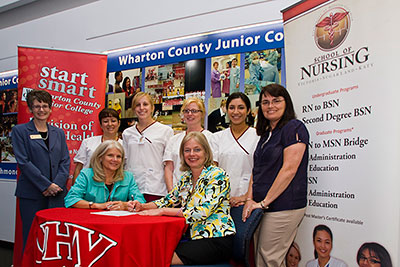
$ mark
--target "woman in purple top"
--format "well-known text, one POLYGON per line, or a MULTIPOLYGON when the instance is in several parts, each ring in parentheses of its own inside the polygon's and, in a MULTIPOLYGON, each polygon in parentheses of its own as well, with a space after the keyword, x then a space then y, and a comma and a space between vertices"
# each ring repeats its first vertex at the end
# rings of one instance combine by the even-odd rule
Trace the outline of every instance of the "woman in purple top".
POLYGON ((214 62, 213 65, 213 67, 211 75, 211 83, 212 93, 212 97, 217 98, 217 97, 221 97, 221 88, 220 73, 218 70, 219 63, 218 62, 214 62))
POLYGON ((307 175, 309 134, 304 124, 296 118, 292 101, 286 89, 279 84, 270 84, 262 89, 259 99, 260 105, 256 128, 257 134, 261 136, 254 155, 253 180, 243 212, 243 220, 246 220, 254 209, 261 208, 265 211, 256 234, 256 260, 257 266, 281 266, 285 260, 285 256, 296 235, 298 227, 304 215, 307 202, 307 175))

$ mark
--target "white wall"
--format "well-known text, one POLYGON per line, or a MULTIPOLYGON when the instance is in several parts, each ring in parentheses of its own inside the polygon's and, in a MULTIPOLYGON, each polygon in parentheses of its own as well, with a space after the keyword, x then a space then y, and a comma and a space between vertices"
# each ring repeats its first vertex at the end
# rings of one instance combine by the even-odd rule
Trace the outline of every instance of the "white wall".
MULTIPOLYGON (((270 21, 280 20, 282 17, 280 11, 298 1, 296 0, 269 0, 259 1, 237 0, 218 0, 188 1, 180 0, 158 1, 143 1, 121 0, 108 1, 80 0, 38 0, 14 9, 0 12, 0 72, 17 69, 17 45, 23 45, 98 52, 194 34, 270 21)), ((0 228, 0 240, 13 241, 14 232, 15 202, 14 192, 16 183, 0 181, 0 201, 1 205, 0 228)))
POLYGON ((185 1, 181 0, 159 1, 134 1, 130 0, 100 1, 63 1, 56 0, 48 1, 40 0, 15 9, 0 13, 0 72, 17 68, 17 45, 24 45, 60 48, 97 52, 177 37, 220 29, 281 19, 280 10, 298 1, 292 0, 269 0, 265 1, 231 0, 221 0, 185 1), (82 2, 86 4, 76 7, 77 2, 82 2), (44 17, 36 18, 35 14, 43 14, 44 17))

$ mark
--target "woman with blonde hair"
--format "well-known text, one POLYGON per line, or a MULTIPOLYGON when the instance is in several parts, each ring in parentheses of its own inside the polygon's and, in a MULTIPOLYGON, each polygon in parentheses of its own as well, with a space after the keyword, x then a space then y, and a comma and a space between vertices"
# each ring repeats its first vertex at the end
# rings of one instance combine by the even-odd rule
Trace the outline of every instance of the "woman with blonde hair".
POLYGON ((199 132, 190 132, 183 139, 180 148, 180 154, 182 161, 181 169, 184 173, 179 181, 169 193, 164 198, 150 203, 142 204, 137 201, 129 202, 128 206, 130 211, 141 211, 138 213, 142 215, 159 216, 169 216, 184 217, 188 226, 187 239, 179 243, 173 256, 171 264, 184 264, 188 265, 203 264, 212 264, 230 259, 233 242, 233 236, 235 232, 234 222, 229 212, 229 198, 230 190, 229 179, 224 170, 213 165, 213 157, 211 149, 205 136, 199 132))
POLYGON ((205 107, 203 102, 201 99, 193 97, 194 98, 189 98, 184 101, 181 110, 181 114, 187 127, 186 131, 175 135, 168 141, 167 146, 164 153, 163 160, 165 166, 164 170, 165 180, 168 192, 170 191, 180 178, 183 173, 180 169, 181 164, 181 160, 179 157, 179 151, 180 145, 183 139, 187 133, 194 132, 200 132, 204 134, 208 141, 213 137, 211 132, 203 128, 205 113, 205 107))
POLYGON ((132 173, 123 170, 124 160, 124 151, 122 145, 118 142, 114 140, 107 140, 99 145, 93 154, 90 163, 90 168, 84 168, 78 176, 75 183, 65 198, 65 207, 84 208, 106 210, 127 210, 127 201, 136 199, 143 204, 145 201, 137 186, 132 173))
POLYGON ((123 144, 126 154, 126 169, 133 173, 137 181, 140 190, 144 195, 145 199, 148 201, 156 200, 167 194, 167 189, 164 178, 164 174, 163 155, 168 141, 173 135, 173 131, 171 127, 161 124, 153 119, 153 115, 155 107, 151 97, 147 93, 139 92, 135 96, 132 102, 132 109, 139 121, 134 125, 126 129, 122 134, 123 144))
POLYGON ((286 255, 286 266, 289 267, 298 267, 301 260, 301 254, 300 249, 297 243, 295 242, 293 242, 290 247, 286 255))

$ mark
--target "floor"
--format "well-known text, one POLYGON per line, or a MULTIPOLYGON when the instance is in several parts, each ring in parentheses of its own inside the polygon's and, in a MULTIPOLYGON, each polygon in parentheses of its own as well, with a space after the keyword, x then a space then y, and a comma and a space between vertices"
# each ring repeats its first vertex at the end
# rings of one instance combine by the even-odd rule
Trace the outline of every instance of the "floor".
POLYGON ((0 267, 8 267, 12 266, 13 254, 13 243, 6 242, 2 241, 0 241, 0 267))

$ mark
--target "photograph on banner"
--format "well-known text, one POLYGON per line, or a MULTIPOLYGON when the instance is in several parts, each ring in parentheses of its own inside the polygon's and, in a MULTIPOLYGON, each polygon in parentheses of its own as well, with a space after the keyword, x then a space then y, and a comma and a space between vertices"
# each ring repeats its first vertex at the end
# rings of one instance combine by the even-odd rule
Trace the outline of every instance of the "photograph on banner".
POLYGON ((17 89, 0 90, 0 108, 1 120, 0 118, 1 123, 0 127, 1 157, 0 161, 3 163, 16 163, 15 159, 14 154, 11 143, 11 131, 13 127, 17 124, 17 110, 18 106, 17 95, 17 89))
POLYGON ((154 119, 164 124, 169 125, 173 128, 176 133, 186 130, 186 127, 182 120, 180 112, 183 102, 186 98, 193 97, 198 97, 204 100, 205 84, 205 59, 198 59, 173 64, 145 67, 145 92, 151 96, 155 105, 154 119))
MULTIPOLYGON (((338 239, 338 236, 341 235, 341 228, 333 224, 316 224, 309 234, 309 240, 305 243, 298 240, 290 248, 286 256, 286 262, 291 266, 304 266, 308 267, 321 266, 338 266, 342 267, 349 266, 355 266, 353 261, 351 262, 344 261, 345 255, 339 244, 333 242, 333 238, 338 239), (299 252, 311 248, 314 252, 313 258, 304 258, 302 261, 302 256, 299 252)), ((351 253, 359 266, 393 266, 391 256, 383 244, 369 240, 361 241, 360 247, 351 253), (369 263, 371 265, 365 265, 365 263, 369 263)))
POLYGON ((273 49, 266 50, 256 51, 245 53, 245 92, 247 95, 258 94, 261 92, 261 88, 269 84, 274 83, 281 84, 281 48, 273 49))
POLYGON ((213 57, 211 61, 211 97, 215 98, 224 97, 228 97, 231 93, 239 91, 240 81, 240 54, 231 54, 233 55, 228 55, 213 57))
POLYGON ((120 115, 121 119, 133 117, 133 113, 131 109, 132 101, 135 94, 141 90, 141 68, 136 68, 138 69, 133 69, 108 73, 106 77, 106 91, 107 95, 106 100, 106 106, 110 108, 117 110, 120 115))
POLYGON ((1 114, 8 113, 13 113, 17 112, 18 108, 17 93, 17 89, 15 88, 16 89, 3 90, 1 91, 0 96, 0 112, 1 114))

